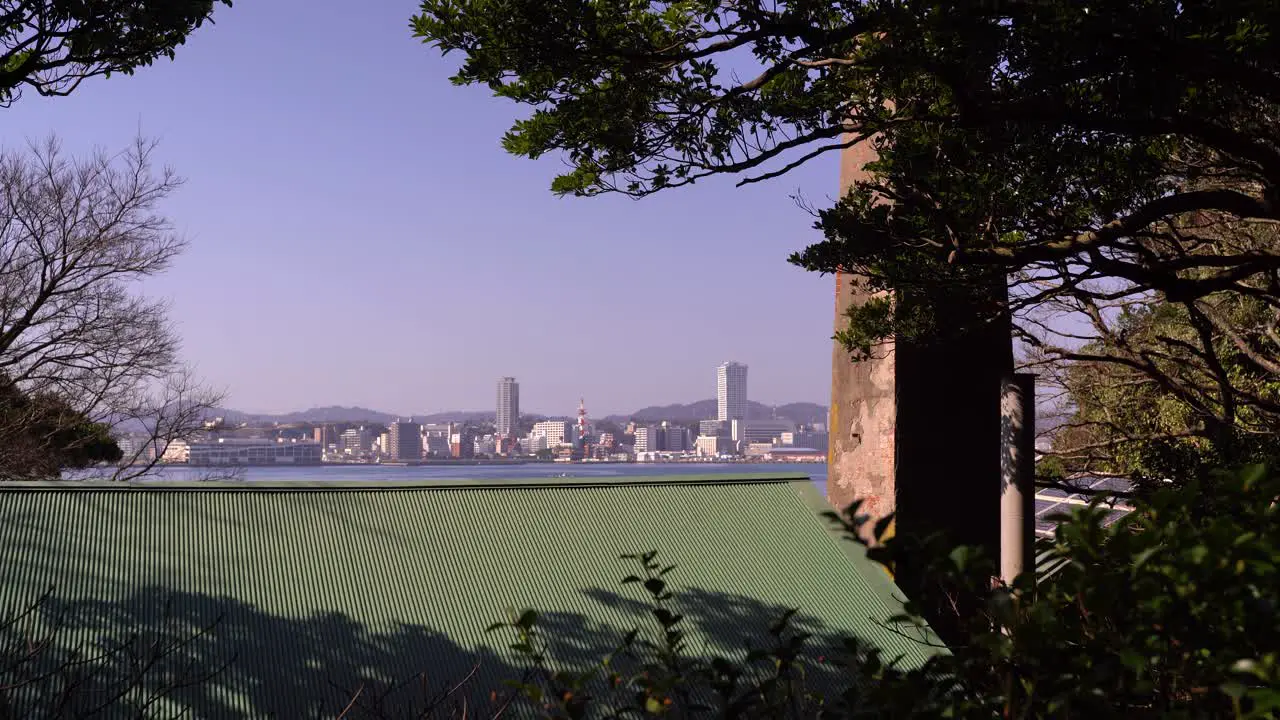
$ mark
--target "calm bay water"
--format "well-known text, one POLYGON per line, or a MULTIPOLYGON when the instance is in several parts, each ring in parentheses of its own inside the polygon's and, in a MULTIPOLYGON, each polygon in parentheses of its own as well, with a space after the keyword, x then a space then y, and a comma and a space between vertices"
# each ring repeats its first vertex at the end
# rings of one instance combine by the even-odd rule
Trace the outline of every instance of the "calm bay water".
MULTIPOLYGON (((717 474, 790 473, 809 475, 824 494, 827 470, 825 463, 777 463, 761 464, 739 463, 609 463, 593 464, 533 463, 518 465, 437 465, 408 467, 398 466, 332 464, 316 466, 290 467, 250 467, 241 469, 243 481, 356 482, 408 482, 418 480, 497 480, 509 478, 599 478, 674 475, 717 474)), ((214 468, 182 468, 169 466, 158 471, 156 477, 168 480, 197 479, 214 468)))

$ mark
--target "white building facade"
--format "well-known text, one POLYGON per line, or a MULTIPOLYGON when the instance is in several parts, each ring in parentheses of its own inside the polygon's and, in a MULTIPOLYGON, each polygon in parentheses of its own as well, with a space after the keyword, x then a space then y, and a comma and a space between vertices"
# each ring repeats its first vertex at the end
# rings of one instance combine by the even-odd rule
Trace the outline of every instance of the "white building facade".
POLYGON ((637 454, 653 452, 657 450, 658 438, 658 430, 657 426, 638 426, 634 428, 634 452, 637 454))
POLYGON ((535 423, 531 434, 541 436, 546 439, 546 446, 552 448, 568 444, 572 444, 575 434, 573 423, 566 420, 549 420, 535 423))
POLYGON ((730 421, 736 419, 746 420, 747 416, 748 401, 747 396, 747 365, 731 361, 722 364, 717 369, 717 419, 721 421, 730 421))

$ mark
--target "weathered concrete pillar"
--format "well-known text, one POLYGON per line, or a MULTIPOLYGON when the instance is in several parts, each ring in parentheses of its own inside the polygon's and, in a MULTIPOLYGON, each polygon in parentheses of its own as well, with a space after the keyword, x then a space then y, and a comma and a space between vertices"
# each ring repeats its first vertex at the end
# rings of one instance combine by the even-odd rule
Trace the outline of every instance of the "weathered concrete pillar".
POLYGON ((1035 400, 1035 375, 1020 373, 1006 377, 1001 388, 1002 437, 1001 442, 1001 530, 1000 573, 1002 581, 1011 584, 1017 576, 1034 567, 1034 544, 1035 400))
MULTIPOLYGON (((874 349, 872 359, 855 362, 838 342, 833 345, 832 370, 832 393, 829 422, 829 459, 827 491, 831 504, 841 511, 857 498, 865 501, 861 511, 877 519, 895 512, 895 434, 896 416, 894 343, 888 342, 874 349)), ((835 330, 839 331, 847 325, 846 311, 852 305, 862 303, 874 296, 862 287, 855 276, 837 272, 836 281, 835 330)), ((845 150, 841 159, 841 192, 866 175, 862 167, 876 157, 869 142, 845 150)))
MULTIPOLYGON (((856 499, 864 498, 863 512, 877 518, 895 512, 894 533, 921 535, 943 532, 955 543, 981 546, 995 559, 999 549, 1000 467, 1000 380, 1013 366, 1008 323, 991 323, 942 339, 922 343, 899 338, 878 348, 871 359, 854 362, 838 343, 833 351, 828 498, 840 510, 856 499)), ((929 297, 897 297, 895 303, 928 303, 939 327, 966 327, 976 315, 972 305, 929 297)), ((874 149, 865 142, 846 151, 842 159, 842 189, 866 176, 863 166, 874 157, 874 149)), ((855 278, 840 273, 836 290, 836 328, 845 327, 844 308, 868 297, 855 278)), ((901 576, 910 569, 900 566, 898 580, 907 591, 915 582, 901 576)), ((1006 292, 1002 287, 993 287, 992 293, 1006 292)))

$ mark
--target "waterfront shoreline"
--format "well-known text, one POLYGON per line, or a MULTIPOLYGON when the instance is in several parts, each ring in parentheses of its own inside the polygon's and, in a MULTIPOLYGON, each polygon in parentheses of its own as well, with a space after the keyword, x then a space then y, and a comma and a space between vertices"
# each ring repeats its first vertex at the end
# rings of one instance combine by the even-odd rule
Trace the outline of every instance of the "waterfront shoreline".
POLYGON ((826 464, 823 460, 781 460, 763 461, 751 459, 732 460, 720 459, 696 459, 644 461, 581 460, 565 461, 529 459, 429 459, 419 461, 369 462, 272 463, 235 463, 221 464, 161 463, 156 467, 173 468, 338 468, 354 468, 377 467, 400 468, 429 467, 480 467, 487 466, 508 467, 531 466, 626 466, 717 465, 804 465, 808 466, 826 464))

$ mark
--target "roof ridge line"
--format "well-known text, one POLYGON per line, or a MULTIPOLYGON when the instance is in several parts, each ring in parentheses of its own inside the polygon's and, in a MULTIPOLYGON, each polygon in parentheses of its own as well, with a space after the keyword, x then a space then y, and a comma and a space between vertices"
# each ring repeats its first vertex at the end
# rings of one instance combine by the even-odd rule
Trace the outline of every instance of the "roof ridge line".
POLYGON ((458 490, 536 489, 645 486, 650 485, 695 485, 764 484, 813 481, 811 476, 798 473, 719 475, 674 475, 559 478, 458 479, 331 481, 267 481, 235 480, 201 481, 183 480, 173 481, 157 480, 120 482, 100 481, 0 481, 0 492, 46 491, 113 492, 169 492, 180 491, 203 492, 362 492, 458 490))

